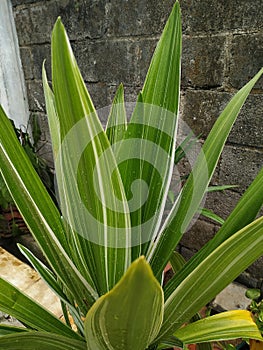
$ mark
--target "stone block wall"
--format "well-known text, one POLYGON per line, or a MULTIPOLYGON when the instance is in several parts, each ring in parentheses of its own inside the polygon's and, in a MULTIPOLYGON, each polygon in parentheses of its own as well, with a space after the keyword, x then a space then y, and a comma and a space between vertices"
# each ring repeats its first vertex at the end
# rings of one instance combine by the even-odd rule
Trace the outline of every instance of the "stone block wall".
MULTIPOLYGON (((12 0, 13 7, 29 100, 30 112, 38 116, 42 130, 43 151, 51 158, 50 141, 47 126, 41 80, 41 69, 43 60, 47 58, 46 67, 50 78, 50 33, 57 17, 61 16, 69 35, 79 65, 96 107, 100 108, 110 104, 117 87, 122 82, 125 86, 126 101, 135 101, 137 92, 141 89, 154 48, 173 5, 174 0, 51 0, 47 1, 33 0, 12 0)), ((233 94, 249 80, 263 65, 263 21, 262 0, 247 1, 243 0, 180 0, 183 19, 182 99, 181 115, 195 133, 205 138, 218 116, 233 94)), ((263 78, 257 84, 244 107, 230 135, 213 180, 213 184, 237 184, 237 188, 208 196, 206 206, 225 218, 228 214, 263 164, 263 78)), ((201 217, 185 236, 180 247, 182 253, 188 258, 215 234, 217 227, 213 222, 201 217)), ((261 258, 239 278, 248 285, 262 287, 263 258, 261 258)))

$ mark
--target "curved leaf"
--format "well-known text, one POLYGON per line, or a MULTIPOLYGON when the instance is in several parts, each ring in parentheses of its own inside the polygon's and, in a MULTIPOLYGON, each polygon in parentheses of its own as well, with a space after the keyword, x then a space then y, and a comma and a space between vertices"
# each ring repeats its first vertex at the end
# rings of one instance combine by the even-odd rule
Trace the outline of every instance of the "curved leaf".
POLYGON ((164 313, 164 320, 158 338, 161 339, 171 334, 184 323, 189 321, 193 315, 197 312, 231 282, 263 253, 263 216, 233 235, 225 241, 195 268, 179 285, 170 295, 165 302, 164 313))
POLYGON ((0 169, 9 190, 13 197, 15 202, 29 229, 41 248, 48 262, 61 281, 68 287, 79 306, 83 311, 87 311, 89 305, 93 303, 97 295, 96 293, 76 268, 68 255, 68 245, 65 239, 65 232, 61 220, 61 216, 21 146, 14 132, 12 125, 6 116, 1 106, 0 109, 0 169))
POLYGON ((196 322, 188 324, 188 325, 178 330, 173 334, 186 344, 227 340, 238 338, 242 338, 255 339, 263 341, 261 334, 257 326, 253 320, 251 313, 249 311, 241 310, 232 310, 234 311, 223 312, 219 314, 205 318, 196 322))
POLYGON ((118 88, 112 104, 106 128, 106 134, 108 138, 111 145, 113 145, 119 141, 123 139, 125 132, 127 128, 127 122, 125 106, 124 101, 124 88, 122 84, 121 83, 119 87, 118 88))
POLYGON ((163 310, 163 295, 162 290, 158 282, 153 275, 150 267, 143 256, 131 264, 126 273, 115 287, 108 293, 97 300, 88 313, 85 322, 85 331, 88 349, 93 350, 115 349, 124 350, 144 350, 155 337, 159 330, 162 322, 163 310))
POLYGON ((161 223, 161 217, 164 211, 173 169, 178 117, 182 39, 181 34, 181 20, 179 3, 176 1, 156 48, 146 77, 145 82, 123 140, 118 149, 117 159, 125 160, 119 166, 127 198, 136 198, 136 207, 132 199, 129 203, 131 215, 133 259, 141 255, 146 255, 151 241, 154 241, 161 223), (132 193, 135 186, 136 183, 136 193, 132 193))
MULTIPOLYGON (((55 160, 55 166, 62 214, 68 225, 68 236, 73 251, 72 256, 77 267, 82 271, 89 270, 85 273, 91 276, 100 295, 110 290, 125 272, 130 263, 129 236, 129 212, 123 187, 109 141, 102 127, 76 62, 64 27, 59 17, 52 32, 52 83, 57 114, 59 122, 61 143, 58 154, 55 160), (118 234, 121 229, 122 234, 118 234)), ((50 123, 50 127, 56 127, 54 123, 50 123)), ((53 119, 53 113, 48 117, 53 119)))
POLYGON ((87 350, 86 344, 84 340, 82 341, 59 335, 50 333, 42 332, 36 332, 32 331, 32 332, 23 333, 4 336, 0 338, 0 348, 7 350, 51 350, 87 350))
POLYGON ((34 329, 42 331, 51 332, 58 334, 63 335, 77 339, 80 336, 67 326, 56 317, 40 305, 27 296, 12 285, 6 281, 0 278, 0 310, 11 315, 34 329))
POLYGON ((16 327, 4 324, 0 324, 0 337, 11 334, 24 332, 28 332, 29 330, 25 328, 20 327, 16 327))
POLYGON ((228 104, 217 120, 207 138, 197 159, 194 167, 181 192, 179 200, 175 204, 164 225, 163 229, 155 243, 154 247, 151 252, 148 258, 156 276, 160 276, 166 265, 173 250, 175 249, 183 234, 187 229, 200 204, 209 184, 213 174, 227 138, 236 119, 240 110, 254 85, 261 76, 263 72, 263 67, 243 88, 238 91, 228 104))
POLYGON ((194 255, 194 257, 189 260, 181 271, 173 277, 165 287, 164 291, 166 300, 173 291, 194 269, 199 264, 215 249, 228 238, 239 230, 253 221, 258 213, 263 204, 263 167, 257 176, 243 195, 234 209, 216 234, 205 246, 201 248, 199 252, 194 255))

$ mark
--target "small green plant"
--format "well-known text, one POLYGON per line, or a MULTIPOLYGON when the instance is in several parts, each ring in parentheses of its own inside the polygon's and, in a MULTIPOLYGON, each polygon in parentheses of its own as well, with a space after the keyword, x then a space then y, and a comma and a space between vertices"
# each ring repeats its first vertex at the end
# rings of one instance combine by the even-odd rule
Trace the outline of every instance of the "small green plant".
POLYGON ((209 242, 188 262, 184 263, 174 251, 183 234, 187 230, 200 206, 231 128, 245 100, 262 73, 263 69, 234 96, 217 120, 205 142, 164 224, 161 220, 167 198, 174 165, 178 119, 182 33, 179 2, 176 2, 157 46, 142 90, 135 105, 130 122, 127 122, 122 85, 118 89, 110 111, 107 127, 103 129, 77 65, 60 17, 56 22, 52 35, 52 91, 43 67, 43 82, 54 155, 60 210, 55 205, 18 142, 11 125, 3 110, 0 110, 0 159, 1 173, 21 213, 49 263, 50 268, 44 265, 25 247, 19 247, 42 277, 60 298, 65 319, 64 323, 4 280, 0 278, 0 309, 21 321, 26 328, 0 326, 0 348, 16 350, 58 350, 86 349, 95 350, 155 350, 195 343, 232 339, 238 337, 263 339, 249 311, 232 311, 209 317, 184 326, 198 311, 263 253, 263 217, 255 219, 263 203, 263 169, 258 175, 213 239, 209 242), (177 272, 164 287, 162 283, 163 271, 170 259, 177 272), (73 318, 77 331, 72 331, 69 315, 73 318))
POLYGON ((248 289, 246 293, 246 295, 251 301, 249 308, 249 309, 252 313, 253 314, 257 325, 262 335, 263 333, 263 299, 260 299, 261 295, 261 293, 259 289, 248 289))

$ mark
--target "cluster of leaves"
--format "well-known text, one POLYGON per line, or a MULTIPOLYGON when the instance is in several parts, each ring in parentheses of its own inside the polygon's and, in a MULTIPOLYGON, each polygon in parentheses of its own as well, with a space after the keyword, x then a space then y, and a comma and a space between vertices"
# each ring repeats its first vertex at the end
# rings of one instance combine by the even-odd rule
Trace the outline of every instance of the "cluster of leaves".
POLYGON ((52 36, 52 91, 43 67, 43 83, 52 141, 61 212, 57 208, 22 149, 4 112, 0 108, 0 159, 1 173, 21 213, 49 263, 50 268, 44 265, 25 247, 19 247, 42 277, 60 298, 66 324, 62 322, 6 281, 0 278, 0 309, 20 320, 27 328, 0 326, 0 347, 7 349, 32 350, 110 349, 129 350, 162 349, 185 344, 243 337, 262 339, 249 311, 232 311, 200 320, 183 327, 198 311, 263 253, 263 217, 255 219, 263 203, 263 168, 218 232, 189 262, 182 264, 173 255, 177 245, 189 226, 203 199, 232 126, 251 89, 263 73, 263 69, 235 95, 218 118, 207 139, 164 224, 162 218, 173 171, 178 120, 181 51, 182 43, 180 8, 176 1, 151 62, 142 91, 139 95, 130 122, 127 122, 122 85, 117 91, 109 116, 107 127, 104 131, 80 73, 61 19, 57 19, 52 36), (178 271, 166 285, 162 285, 163 270, 171 258, 178 271), (131 186, 137 178, 141 180, 136 188, 142 206, 135 208, 131 186), (73 317, 77 332, 72 331, 68 314, 73 317), (162 170, 161 176, 154 168, 162 170), (149 195, 143 202, 145 192, 149 195), (145 182, 149 188, 145 191, 145 182))
POLYGON ((261 298, 260 300, 261 294, 261 293, 259 289, 248 289, 246 293, 246 296, 251 299, 251 303, 249 307, 249 308, 253 314, 257 325, 262 335, 263 333, 263 301, 261 298))
MULTIPOLYGON (((30 137, 27 131, 23 131, 22 128, 17 128, 12 120, 11 121, 14 131, 25 152, 30 160, 33 166, 41 178, 45 186, 48 190, 51 195, 55 198, 54 191, 54 178, 52 170, 48 167, 44 159, 38 155, 38 151, 37 145, 40 139, 40 129, 37 120, 36 116, 32 116, 32 125, 33 143, 31 142, 30 137)), ((7 187, 5 182, 2 176, 0 174, 0 205, 3 209, 7 209, 11 205, 15 205, 11 194, 7 187)))

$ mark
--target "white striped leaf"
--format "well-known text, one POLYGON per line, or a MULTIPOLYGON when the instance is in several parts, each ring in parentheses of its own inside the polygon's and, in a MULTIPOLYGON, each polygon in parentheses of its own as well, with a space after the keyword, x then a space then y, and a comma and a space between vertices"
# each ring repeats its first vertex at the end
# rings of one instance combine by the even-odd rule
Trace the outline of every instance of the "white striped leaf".
POLYGON ((236 339, 236 338, 255 339, 263 341, 261 334, 250 312, 245 310, 231 310, 233 311, 224 312, 208 317, 202 319, 196 322, 191 323, 186 326, 179 329, 174 333, 174 336, 179 338, 182 342, 186 344, 206 342, 211 342, 236 339))
MULTIPOLYGON (((55 25, 52 36, 52 82, 57 113, 59 121, 61 144, 55 163, 61 208, 68 232, 68 237, 74 250, 72 254, 74 262, 80 270, 86 268, 93 280, 100 295, 110 290, 120 278, 129 265, 130 261, 129 245, 129 212, 122 183, 108 139, 102 127, 76 63, 67 35, 59 18, 55 25)), ((56 124, 51 122, 50 127, 56 128, 56 124)), ((53 113, 48 117, 53 118, 53 113)))

